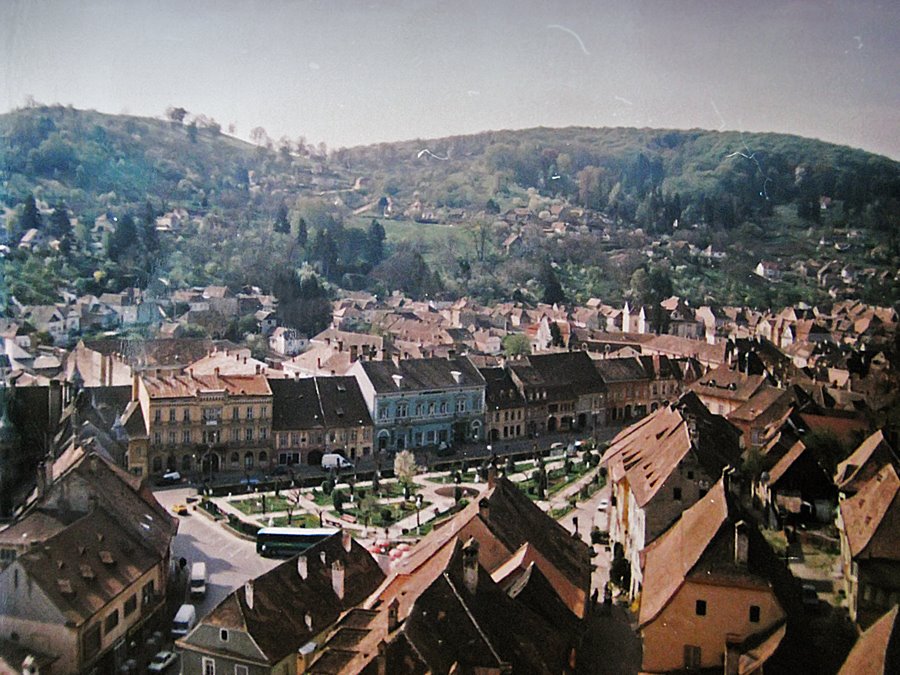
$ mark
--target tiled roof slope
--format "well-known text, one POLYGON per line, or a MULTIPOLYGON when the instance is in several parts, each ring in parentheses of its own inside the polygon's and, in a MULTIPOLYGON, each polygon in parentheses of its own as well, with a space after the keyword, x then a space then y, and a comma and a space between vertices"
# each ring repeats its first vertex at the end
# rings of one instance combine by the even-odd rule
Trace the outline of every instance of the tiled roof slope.
POLYGON ((864 632, 860 636, 837 675, 886 675, 900 673, 900 622, 898 618, 900 606, 895 606, 864 632))
POLYGON ((245 587, 241 587, 226 597, 183 641, 187 649, 192 647, 192 635, 204 625, 247 632, 271 664, 277 663, 333 624, 343 612, 362 602, 384 580, 384 574, 367 550, 350 538, 348 551, 342 533, 335 533, 304 552, 307 563, 307 578, 300 577, 297 555, 252 581, 253 608, 248 605, 245 587), (332 564, 339 560, 344 566, 344 598, 338 598, 332 584, 332 564), (311 618, 311 630, 306 623, 307 612, 311 618))
POLYGON ((603 457, 613 479, 618 481, 626 475, 639 506, 645 506, 663 485, 667 478, 689 452, 694 452, 699 462, 709 476, 719 476, 725 467, 736 464, 740 457, 739 432, 721 416, 711 414, 694 393, 688 393, 675 403, 663 407, 620 432, 613 440, 603 457))
POLYGON ((900 478, 892 465, 888 464, 866 483, 862 487, 856 494, 840 503, 840 512, 852 556, 873 559, 900 560, 900 478))

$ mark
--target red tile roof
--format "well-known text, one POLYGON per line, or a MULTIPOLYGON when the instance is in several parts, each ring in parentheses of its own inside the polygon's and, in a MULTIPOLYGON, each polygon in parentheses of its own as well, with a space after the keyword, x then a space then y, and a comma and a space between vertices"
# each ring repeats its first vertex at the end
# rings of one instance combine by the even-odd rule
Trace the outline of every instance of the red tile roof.
POLYGON ((876 475, 863 485, 857 494, 841 502, 840 507, 841 517, 852 557, 900 561, 900 478, 893 466, 889 464, 881 469, 876 475))

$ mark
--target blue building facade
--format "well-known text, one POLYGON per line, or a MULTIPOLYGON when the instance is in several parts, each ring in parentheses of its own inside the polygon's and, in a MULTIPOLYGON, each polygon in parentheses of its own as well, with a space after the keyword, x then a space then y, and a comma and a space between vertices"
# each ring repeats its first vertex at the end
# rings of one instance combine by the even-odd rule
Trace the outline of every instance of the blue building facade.
POLYGON ((413 359, 397 361, 358 361, 349 373, 356 377, 374 424, 375 448, 382 452, 482 440, 484 436, 485 381, 481 374, 465 356, 449 359, 413 359))

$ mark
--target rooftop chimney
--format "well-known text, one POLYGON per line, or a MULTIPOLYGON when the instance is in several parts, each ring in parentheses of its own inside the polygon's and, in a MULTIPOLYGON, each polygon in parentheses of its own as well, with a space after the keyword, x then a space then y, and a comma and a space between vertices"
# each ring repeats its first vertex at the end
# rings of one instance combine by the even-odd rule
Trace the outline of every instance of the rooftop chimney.
POLYGON ((247 605, 250 610, 252 610, 254 605, 254 592, 253 581, 252 579, 245 582, 244 586, 244 590, 245 600, 247 605))
POLYGON ((489 499, 486 497, 482 497, 479 501, 479 514, 481 518, 486 520, 489 518, 490 512, 489 499))
POLYGON ((748 559, 749 544, 748 527, 745 521, 741 520, 734 524, 735 535, 734 554, 736 564, 744 566, 747 565, 748 559))
POLYGON ((218 366, 214 368, 214 373, 216 377, 219 377, 220 372, 220 368, 218 366))
POLYGON ((392 632, 399 626, 399 602, 396 596, 395 596, 390 603, 388 607, 388 631, 392 632))
POLYGON ((489 488, 492 488, 496 485, 497 471, 495 464, 491 464, 488 469, 488 473, 487 482, 489 488))
POLYGON ((332 587, 339 600, 343 600, 345 592, 344 584, 345 576, 344 564, 339 560, 332 562, 332 587))
POLYGON ((473 538, 470 538, 463 547, 462 553, 463 563, 463 580, 467 591, 471 594, 475 594, 477 591, 479 566, 478 562, 479 548, 479 542, 473 538))
POLYGON ((300 555, 297 559, 297 568, 299 576, 304 580, 308 578, 308 558, 304 555, 300 555))
POLYGON ((308 630, 312 632, 313 624, 313 619, 311 613, 307 611, 304 616, 304 622, 308 630))
POLYGON ((260 374, 260 364, 256 364, 255 368, 255 372, 256 374, 260 374))
POLYGON ((348 554, 351 550, 352 544, 352 539, 350 531, 347 529, 342 529, 341 533, 342 543, 344 549, 348 554))

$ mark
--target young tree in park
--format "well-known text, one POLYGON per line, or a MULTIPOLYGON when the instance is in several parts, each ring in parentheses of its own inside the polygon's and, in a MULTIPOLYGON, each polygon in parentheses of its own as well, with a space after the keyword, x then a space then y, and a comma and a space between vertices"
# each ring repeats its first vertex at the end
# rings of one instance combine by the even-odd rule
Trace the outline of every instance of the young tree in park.
POLYGON ((408 450, 404 450, 396 454, 394 461, 394 472, 399 482, 405 485, 411 485, 418 469, 414 454, 408 450))

